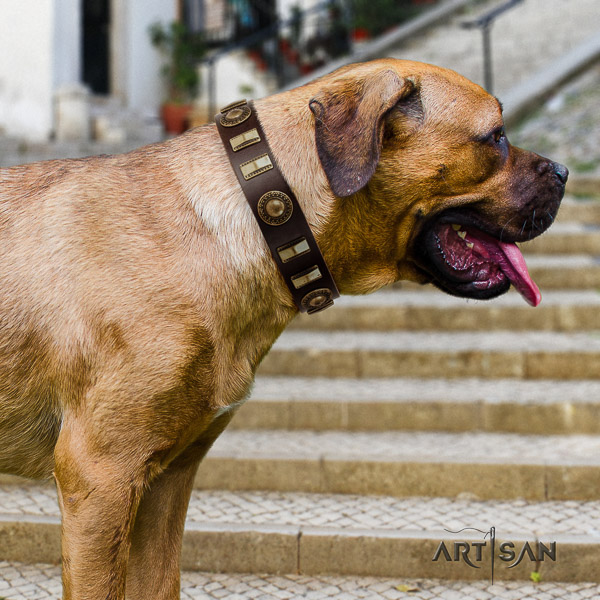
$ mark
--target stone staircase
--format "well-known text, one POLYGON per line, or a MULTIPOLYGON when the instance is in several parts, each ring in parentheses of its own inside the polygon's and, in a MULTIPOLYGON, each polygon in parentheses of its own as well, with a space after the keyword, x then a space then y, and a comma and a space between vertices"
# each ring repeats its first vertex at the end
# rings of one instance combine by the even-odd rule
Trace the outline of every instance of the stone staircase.
MULTIPOLYGON (((465 301, 447 296, 432 288, 401 284, 368 297, 341 298, 334 308, 312 317, 299 317, 278 340, 260 368, 253 394, 201 465, 188 514, 182 566, 188 572, 295 574, 316 578, 322 592, 326 574, 338 575, 336 590, 362 576, 394 579, 488 580, 491 575, 489 535, 477 570, 462 560, 432 560, 442 540, 452 556, 455 542, 470 542, 470 557, 475 561, 475 543, 484 542, 483 533, 495 526, 496 546, 508 540, 518 549, 556 542, 556 560, 535 561, 527 554, 517 567, 495 560, 495 580, 527 580, 535 570, 545 582, 588 582, 589 597, 598 596, 600 553, 600 292, 600 201, 566 199, 555 228, 525 247, 531 272, 542 290, 542 305, 533 310, 514 292, 490 302, 465 301)), ((0 574, 39 563, 59 563, 59 514, 53 487, 5 477, 0 486, 0 562, 0 574)), ((408 597, 397 591, 381 597, 408 597)))

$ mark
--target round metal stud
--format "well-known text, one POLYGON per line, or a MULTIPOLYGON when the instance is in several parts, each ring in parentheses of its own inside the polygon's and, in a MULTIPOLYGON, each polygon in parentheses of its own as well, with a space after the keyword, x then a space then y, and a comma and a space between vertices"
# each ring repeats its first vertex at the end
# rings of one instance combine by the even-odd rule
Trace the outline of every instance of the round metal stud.
POLYGON ((309 312, 316 311, 324 307, 332 300, 332 293, 330 289, 326 288, 320 288, 310 292, 302 298, 301 302, 303 307, 309 312))
POLYGON ((293 205, 291 199, 284 193, 280 191, 269 191, 261 196, 258 202, 257 208, 260 218, 266 223, 273 226, 278 226, 288 221, 292 214, 293 210, 293 205))
POLYGON ((229 110, 225 114, 221 116, 220 121, 221 125, 225 127, 232 127, 244 122, 249 118, 251 114, 251 110, 249 106, 244 105, 233 108, 229 110))
POLYGON ((275 198, 271 198, 265 205, 265 211, 269 216, 273 218, 277 218, 281 216, 285 211, 285 204, 282 200, 275 198))

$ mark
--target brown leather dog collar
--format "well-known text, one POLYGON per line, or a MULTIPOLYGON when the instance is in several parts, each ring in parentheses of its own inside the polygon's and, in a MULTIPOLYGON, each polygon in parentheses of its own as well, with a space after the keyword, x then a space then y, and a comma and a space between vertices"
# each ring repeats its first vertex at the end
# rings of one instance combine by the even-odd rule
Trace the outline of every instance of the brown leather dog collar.
POLYGON ((276 164, 263 130, 258 120, 253 104, 244 100, 226 106, 215 118, 219 133, 234 171, 277 265, 293 297, 295 304, 301 312, 315 313, 332 305, 333 299, 339 297, 339 293, 306 219, 296 198, 276 164))

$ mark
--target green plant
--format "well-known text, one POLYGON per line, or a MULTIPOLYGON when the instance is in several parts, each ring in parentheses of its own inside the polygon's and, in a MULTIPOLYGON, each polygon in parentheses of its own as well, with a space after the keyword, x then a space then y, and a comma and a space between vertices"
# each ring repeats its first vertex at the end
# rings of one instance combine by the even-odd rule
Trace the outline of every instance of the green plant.
POLYGON ((199 81, 199 76, 197 67, 198 63, 204 56, 206 49, 204 41, 200 35, 189 32, 183 23, 175 21, 167 25, 157 22, 150 26, 149 33, 152 44, 165 56, 166 61, 161 70, 162 75, 166 78, 169 90, 169 100, 178 103, 185 103, 190 101, 195 95, 199 81))
POLYGON ((254 94, 254 87, 248 84, 240 84, 238 89, 241 96, 250 96, 254 94))
POLYGON ((353 27, 357 29, 363 29, 369 32, 373 36, 379 35, 389 28, 399 24, 417 15, 423 10, 423 6, 414 5, 408 0, 352 0, 351 4, 353 16, 353 27))

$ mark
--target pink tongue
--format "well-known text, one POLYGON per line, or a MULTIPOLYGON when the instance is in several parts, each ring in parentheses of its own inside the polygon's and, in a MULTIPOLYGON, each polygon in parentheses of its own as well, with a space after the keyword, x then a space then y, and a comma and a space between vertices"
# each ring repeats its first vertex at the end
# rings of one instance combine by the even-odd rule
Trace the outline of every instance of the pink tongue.
POLYGON ((531 306, 536 307, 541 301, 541 294, 537 286, 530 276, 523 256, 516 244, 512 243, 506 243, 498 241, 498 245, 506 261, 506 265, 503 260, 501 266, 502 270, 509 279, 515 288, 531 306))
POLYGON ((531 306, 537 306, 541 301, 541 293, 529 274, 523 255, 515 243, 506 243, 498 240, 480 231, 467 230, 468 238, 462 238, 474 244, 474 250, 481 255, 495 261, 515 288, 531 306))

